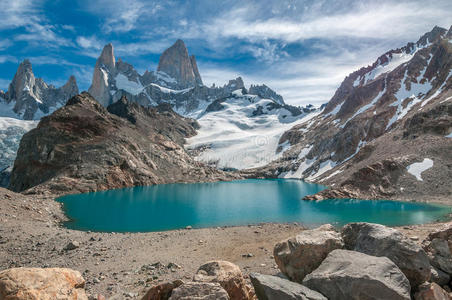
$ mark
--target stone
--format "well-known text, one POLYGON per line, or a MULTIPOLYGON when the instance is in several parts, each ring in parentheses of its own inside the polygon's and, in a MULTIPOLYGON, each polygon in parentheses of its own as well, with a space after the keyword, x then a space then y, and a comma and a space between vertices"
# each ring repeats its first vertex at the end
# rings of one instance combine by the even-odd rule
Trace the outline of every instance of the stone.
POLYGON ((177 288, 183 284, 183 281, 179 280, 174 280, 176 281, 161 283, 150 288, 143 298, 141 299, 144 300, 167 300, 171 296, 173 289, 177 288))
POLYGON ((173 289, 171 296, 168 300, 228 300, 230 299, 226 291, 222 288, 220 284, 216 283, 194 282, 189 282, 183 284, 177 288, 173 289))
POLYGON ((452 240, 452 222, 449 222, 442 225, 434 231, 428 234, 427 240, 431 241, 436 238, 437 238, 445 240, 452 240))
POLYGON ((309 288, 319 292, 329 299, 342 300, 356 299, 377 300, 384 300, 388 299, 395 300, 410 300, 410 285, 408 279, 394 263, 386 257, 377 257, 354 251, 337 249, 331 252, 318 268, 304 278, 303 284, 309 288))
POLYGON ((304 286, 300 284, 276 276, 266 275, 255 273, 251 273, 250 276, 251 281, 254 287, 255 293, 259 300, 277 300, 281 299, 294 300, 328 300, 323 295, 304 286))
POLYGON ((291 280, 301 283, 304 277, 316 269, 330 252, 336 249, 341 249, 344 245, 340 234, 330 225, 325 225, 315 229, 303 231, 295 237, 283 241, 276 244, 273 254, 276 262, 281 272, 287 276, 291 280))
POLYGON ((428 257, 425 251, 417 244, 395 229, 378 224, 366 223, 350 223, 343 227, 342 234, 346 249, 352 250, 379 257, 383 256, 387 257, 395 263, 410 281, 411 286, 416 286, 430 279, 430 265, 428 257))
POLYGON ((87 300, 88 298, 84 289, 85 285, 85 281, 81 275, 80 272, 64 268, 15 268, 5 270, 0 272, 0 300, 43 300, 68 299, 87 300))
POLYGON ((198 282, 210 282, 219 283, 227 292, 231 300, 253 299, 253 296, 251 292, 251 288, 247 285, 240 268, 236 265, 227 261, 212 261, 204 264, 205 265, 200 266, 197 272, 194 276, 193 281, 198 282))
POLYGON ((431 241, 424 243, 424 248, 428 255, 431 265, 440 270, 446 273, 450 276, 452 276, 452 256, 449 244, 446 240, 439 238, 434 237, 431 241))
POLYGON ((452 299, 452 297, 443 289, 437 284, 435 283, 425 283, 419 286, 419 291, 415 293, 414 298, 416 300, 448 300, 452 299))
POLYGON ((76 241, 71 241, 65 246, 64 250, 71 251, 69 250, 74 250, 80 247, 80 243, 76 241))
POLYGON ((430 281, 436 283, 441 286, 446 285, 451 281, 451 276, 441 270, 436 268, 433 266, 431 266, 431 276, 430 281))

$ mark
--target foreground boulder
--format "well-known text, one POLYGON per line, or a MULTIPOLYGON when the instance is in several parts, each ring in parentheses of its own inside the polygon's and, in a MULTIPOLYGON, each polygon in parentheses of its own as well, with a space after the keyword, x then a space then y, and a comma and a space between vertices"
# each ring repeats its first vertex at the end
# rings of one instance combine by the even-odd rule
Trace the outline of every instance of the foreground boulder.
POLYGON ((276 276, 266 275, 255 273, 250 274, 251 281, 254 287, 256 295, 259 300, 277 300, 281 299, 294 300, 328 300, 323 295, 306 287, 302 285, 276 276))
POLYGON ((329 299, 342 300, 358 299, 375 300, 385 300, 389 299, 394 300, 402 299, 406 300, 410 299, 410 285, 408 280, 396 265, 392 261, 385 257, 377 257, 353 251, 345 250, 333 250, 315 271, 305 277, 303 284, 309 288, 318 291, 329 299))
POLYGON ((239 300, 254 299, 251 289, 246 283, 240 268, 235 264, 225 261, 211 261, 201 266, 198 270, 194 277, 194 281, 199 282, 208 282, 219 283, 227 292, 231 300, 239 300))
POLYGON ((435 283, 425 283, 420 286, 419 287, 419 291, 415 294, 414 299, 417 300, 448 300, 452 299, 452 297, 443 289, 437 284, 435 283))
POLYGON ((335 249, 341 249, 344 245, 340 234, 336 232, 332 226, 328 224, 312 230, 307 230, 303 231, 294 238, 290 238, 277 244, 274 249, 274 254, 275 260, 281 272, 287 276, 291 280, 301 283, 304 277, 318 267, 328 254, 335 249))
POLYGON ((430 279, 430 265, 428 257, 426 253, 421 247, 398 231, 394 229, 379 224, 365 223, 350 223, 343 227, 342 234, 346 249, 352 250, 379 257, 383 256, 387 257, 398 266, 410 281, 411 286, 416 286, 430 279))
POLYGON ((50 268, 46 269, 38 268, 13 268, 0 272, 0 300, 46 300, 63 299, 88 300, 84 289, 85 285, 85 281, 79 272, 70 269, 60 268, 50 268))
POLYGON ((228 300, 230 299, 226 291, 222 288, 220 284, 216 283, 193 282, 189 282, 182 285, 178 287, 173 290, 170 299, 171 300, 228 300))
POLYGON ((427 251, 428 255, 431 265, 440 270, 448 274, 448 275, 452 275, 452 257, 451 250, 447 241, 443 239, 438 238, 434 238, 433 240, 429 242, 424 245, 424 249, 427 251))
POLYGON ((431 266, 431 276, 430 281, 436 283, 441 286, 449 284, 450 280, 451 282, 451 277, 446 273, 441 270, 436 268, 433 266, 431 266))
POLYGON ((167 300, 169 299, 171 295, 173 290, 183 284, 184 283, 180 280, 175 280, 177 281, 169 282, 165 282, 154 286, 150 289, 148 291, 142 299, 143 300, 167 300))

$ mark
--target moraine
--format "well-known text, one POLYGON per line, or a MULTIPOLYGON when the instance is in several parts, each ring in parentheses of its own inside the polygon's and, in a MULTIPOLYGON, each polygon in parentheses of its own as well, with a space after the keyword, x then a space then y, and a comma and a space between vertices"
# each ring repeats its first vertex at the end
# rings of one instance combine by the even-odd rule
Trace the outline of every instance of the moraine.
POLYGON ((109 232, 141 232, 180 229, 190 225, 195 228, 206 227, 243 225, 264 222, 298 222, 309 227, 325 223, 341 225, 351 222, 363 221, 395 226, 433 222, 445 217, 452 212, 450 207, 420 203, 379 200, 360 200, 348 199, 311 202, 300 200, 306 195, 316 193, 324 189, 324 186, 289 179, 261 180, 253 179, 227 182, 184 184, 182 183, 129 188, 65 196, 58 199, 63 205, 64 211, 71 221, 66 222, 66 226, 73 229, 109 232))

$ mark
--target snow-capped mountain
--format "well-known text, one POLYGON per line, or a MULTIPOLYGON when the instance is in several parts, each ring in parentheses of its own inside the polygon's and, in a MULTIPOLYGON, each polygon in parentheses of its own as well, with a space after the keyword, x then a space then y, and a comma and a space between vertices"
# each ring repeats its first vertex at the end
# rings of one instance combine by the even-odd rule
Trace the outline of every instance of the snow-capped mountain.
POLYGON ((79 93, 76 81, 72 75, 64 86, 57 88, 45 82, 40 78, 36 78, 33 72, 31 64, 29 60, 24 60, 19 66, 15 75, 6 93, 0 91, 0 117, 8 117, 26 120, 38 120, 43 116, 49 114, 58 108, 64 105, 69 98, 79 93))
POLYGON ((451 194, 451 186, 443 181, 451 177, 452 139, 448 138, 452 131, 452 30, 435 27, 432 31, 425 34, 415 43, 409 43, 404 47, 387 52, 376 60, 372 65, 360 69, 346 77, 321 114, 307 121, 297 125, 283 134, 279 143, 288 147, 281 158, 259 171, 269 176, 294 177, 324 183, 335 188, 334 193, 324 192, 325 197, 391 197, 396 198, 415 197, 417 193, 445 196, 451 194), (421 182, 407 172, 407 166, 428 158, 434 162, 428 179, 421 182))
MULTIPOLYGON (((169 103, 179 114, 196 118, 200 115, 209 104, 218 99, 230 96, 233 91, 244 87, 243 81, 239 76, 222 87, 213 86, 209 87, 203 85, 201 76, 194 55, 190 56, 183 40, 179 40, 161 55, 157 71, 147 71, 141 75, 129 64, 120 59, 116 60, 112 43, 106 45, 96 63, 91 86, 88 91, 98 101, 105 106, 117 101, 124 95, 130 100, 137 102, 144 106, 155 106, 161 103, 169 103)), ((280 104, 284 104, 283 98, 265 85, 251 86, 250 91, 264 98, 272 99, 280 104)))

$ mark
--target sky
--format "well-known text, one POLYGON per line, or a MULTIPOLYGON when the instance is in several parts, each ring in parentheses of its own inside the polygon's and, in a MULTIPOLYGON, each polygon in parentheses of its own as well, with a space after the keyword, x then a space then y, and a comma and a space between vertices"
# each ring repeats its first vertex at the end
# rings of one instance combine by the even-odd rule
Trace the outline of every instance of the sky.
POLYGON ((147 70, 155 70, 161 53, 178 39, 183 39, 191 53, 196 56, 200 72, 205 84, 223 85, 230 79, 242 76, 246 85, 264 83, 282 95, 287 103, 294 105, 319 104, 327 102, 345 77, 358 68, 369 65, 388 50, 404 46, 407 42, 414 41, 437 25, 448 29, 452 24, 452 0, 419 1, 387 0, 372 1, 360 0, 234 0, 216 1, 210 0, 174 1, 116 0, 0 0, 0 89, 6 90, 15 73, 19 63, 26 58, 30 59, 35 75, 56 86, 62 86, 72 74, 76 77, 80 90, 87 90, 91 83, 93 68, 104 45, 110 42, 114 45, 116 57, 130 63, 141 73, 147 70))

